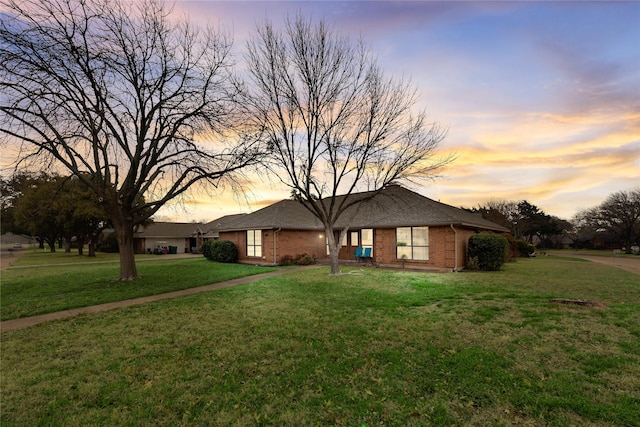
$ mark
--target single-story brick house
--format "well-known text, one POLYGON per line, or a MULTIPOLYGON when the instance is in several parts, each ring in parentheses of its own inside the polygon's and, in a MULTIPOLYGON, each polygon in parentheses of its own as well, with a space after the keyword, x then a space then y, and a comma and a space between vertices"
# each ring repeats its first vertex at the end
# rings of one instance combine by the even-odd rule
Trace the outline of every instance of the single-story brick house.
MULTIPOLYGON (((458 269, 465 267, 467 243, 470 236, 480 231, 509 232, 505 228, 467 211, 435 201, 400 186, 393 185, 387 187, 371 198, 373 193, 358 193, 351 196, 362 198, 363 202, 349 208, 336 225, 335 236, 347 225, 349 229, 340 251, 340 260, 354 260, 356 247, 371 248, 373 263, 384 266, 404 265, 412 267, 458 269)), ((328 259, 328 252, 323 224, 299 202, 292 200, 283 200, 252 213, 224 217, 206 224, 203 229, 207 238, 218 238, 232 241, 238 246, 240 262, 277 264, 283 256, 310 253, 320 259, 328 259)))
POLYGON ((137 230, 134 234, 134 251, 137 253, 151 253, 155 251, 159 248, 166 248, 173 247, 177 248, 176 253, 185 253, 198 252, 203 243, 203 223, 198 223, 154 222, 147 226, 139 226, 137 230))

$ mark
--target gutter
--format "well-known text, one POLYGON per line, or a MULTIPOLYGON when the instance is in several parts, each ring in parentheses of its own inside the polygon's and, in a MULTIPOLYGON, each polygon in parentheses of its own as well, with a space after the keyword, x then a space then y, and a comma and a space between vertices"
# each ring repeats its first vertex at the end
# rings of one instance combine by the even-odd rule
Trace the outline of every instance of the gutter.
POLYGON ((458 241, 457 230, 455 229, 453 224, 450 224, 451 229, 454 231, 454 267, 453 272, 457 272, 458 270, 457 262, 458 258, 458 241))

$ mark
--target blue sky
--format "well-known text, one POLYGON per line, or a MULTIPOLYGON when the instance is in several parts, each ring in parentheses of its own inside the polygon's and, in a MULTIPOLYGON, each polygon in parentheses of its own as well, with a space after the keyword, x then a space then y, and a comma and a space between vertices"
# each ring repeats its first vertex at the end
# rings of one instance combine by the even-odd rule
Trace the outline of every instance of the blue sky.
MULTIPOLYGON (((426 196, 457 206, 475 206, 491 199, 528 200, 548 213, 569 219, 578 209, 596 206, 611 193, 640 185, 640 2, 590 1, 539 2, 329 1, 321 2, 291 1, 177 1, 174 11, 177 17, 184 14, 197 23, 219 25, 233 35, 239 62, 246 41, 266 17, 277 25, 297 13, 327 20, 337 31, 365 41, 387 73, 411 78, 421 93, 421 104, 434 120, 447 126, 450 132, 440 148, 443 155, 455 153, 457 158, 438 179, 418 191, 426 196)), ((185 211, 169 208, 161 213, 172 220, 211 220, 226 214, 251 211, 288 196, 289 192, 276 182, 266 183, 256 179, 252 186, 253 193, 239 203, 228 191, 211 200, 202 198, 187 203, 185 211)))

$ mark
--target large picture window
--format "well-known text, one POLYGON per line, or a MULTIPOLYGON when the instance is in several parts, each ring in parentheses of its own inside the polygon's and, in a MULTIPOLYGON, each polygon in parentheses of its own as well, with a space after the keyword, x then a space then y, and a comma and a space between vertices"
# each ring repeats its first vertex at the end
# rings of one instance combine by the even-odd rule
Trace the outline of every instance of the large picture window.
POLYGON ((424 260, 428 260, 429 258, 428 243, 429 245, 428 227, 401 227, 396 229, 396 237, 397 259, 424 260))
POLYGON ((247 256, 252 257, 261 257, 262 253, 261 230, 247 230, 247 256))

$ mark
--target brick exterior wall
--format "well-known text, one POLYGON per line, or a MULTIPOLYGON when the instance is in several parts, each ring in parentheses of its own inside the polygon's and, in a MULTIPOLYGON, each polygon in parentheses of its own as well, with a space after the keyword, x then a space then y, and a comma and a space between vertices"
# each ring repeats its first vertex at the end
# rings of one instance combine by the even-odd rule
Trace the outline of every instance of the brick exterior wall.
MULTIPOLYGON (((476 232, 473 230, 456 228, 455 234, 449 225, 441 227, 429 227, 429 261, 405 260, 404 265, 408 267, 449 268, 463 268, 466 262, 466 254, 468 238, 476 232), (457 239, 457 263, 455 259, 456 252, 455 243, 457 239)), ((389 229, 376 229, 374 235, 374 261, 379 264, 384 265, 401 266, 403 261, 396 258, 396 228, 389 229)))
MULTIPOLYGON (((238 248, 240 262, 251 263, 277 264, 282 256, 288 255, 293 256, 304 253, 311 253, 318 259, 328 259, 326 252, 326 240, 323 232, 319 231, 293 230, 262 230, 262 257, 248 257, 246 249, 246 231, 228 232, 220 232, 220 239, 229 240, 235 243, 238 248), (274 256, 274 234, 278 238, 274 256)), ((429 261, 416 261, 408 260, 403 264, 407 267, 422 267, 431 268, 462 269, 465 265, 468 238, 476 232, 471 229, 456 228, 456 233, 450 226, 429 227, 429 261), (454 245, 457 240, 457 263, 455 259, 456 250, 454 245)), ((403 261, 396 259, 396 228, 374 229, 374 245, 373 254, 375 263, 385 266, 401 266, 403 261)), ((355 252, 355 248, 341 251, 341 259, 353 259, 351 252, 355 252)))
POLYGON ((305 253, 309 253, 314 255, 318 259, 328 258, 326 254, 326 244, 324 232, 314 231, 292 230, 283 230, 277 231, 269 229, 261 231, 262 241, 262 257, 248 257, 246 247, 246 231, 228 232, 220 232, 220 240, 229 240, 235 243, 238 249, 238 257, 240 262, 250 263, 254 262, 256 263, 277 264, 283 256, 287 255, 292 256, 305 253), (277 239, 277 244, 274 251, 274 234, 277 239))

